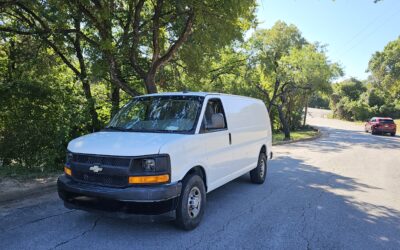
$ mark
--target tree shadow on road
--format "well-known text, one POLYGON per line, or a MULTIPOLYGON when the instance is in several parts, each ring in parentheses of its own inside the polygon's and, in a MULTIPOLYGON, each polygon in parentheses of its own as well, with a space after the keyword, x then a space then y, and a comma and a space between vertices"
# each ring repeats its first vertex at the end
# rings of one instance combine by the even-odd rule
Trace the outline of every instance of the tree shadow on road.
POLYGON ((288 179, 296 187, 290 190, 291 197, 300 197, 289 201, 285 197, 284 201, 292 204, 297 203, 303 204, 308 203, 305 210, 308 215, 306 222, 305 237, 312 248, 322 248, 326 249, 339 248, 364 249, 389 248, 394 248, 398 249, 400 246, 400 212, 396 209, 377 204, 359 201, 356 197, 356 193, 362 192, 365 193, 382 190, 378 187, 373 186, 362 183, 355 179, 329 172, 323 171, 313 166, 306 164, 302 161, 288 156, 278 158, 275 162, 278 168, 276 172, 271 174, 270 179, 288 179))

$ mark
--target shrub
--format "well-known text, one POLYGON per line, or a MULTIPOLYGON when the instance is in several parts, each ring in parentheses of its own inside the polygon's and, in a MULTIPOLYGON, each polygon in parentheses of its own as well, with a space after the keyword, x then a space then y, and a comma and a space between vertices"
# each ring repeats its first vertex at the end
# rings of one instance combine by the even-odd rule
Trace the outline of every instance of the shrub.
POLYGON ((75 135, 79 134, 85 124, 86 118, 76 113, 81 106, 72 88, 61 84, 52 84, 48 82, 38 81, 15 81, 17 82, 0 83, 0 159, 4 165, 15 165, 27 168, 53 169, 58 167, 64 161, 66 144, 73 134, 75 135))

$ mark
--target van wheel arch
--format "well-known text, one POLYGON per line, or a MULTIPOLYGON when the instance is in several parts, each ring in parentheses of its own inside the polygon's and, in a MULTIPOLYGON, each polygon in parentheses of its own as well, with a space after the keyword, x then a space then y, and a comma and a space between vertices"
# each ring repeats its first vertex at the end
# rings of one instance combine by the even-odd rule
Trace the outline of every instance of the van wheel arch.
POLYGON ((207 183, 206 173, 203 167, 198 165, 190 169, 186 174, 182 180, 188 176, 192 174, 194 174, 199 175, 202 179, 204 183, 206 191, 208 190, 207 183))
POLYGON ((263 153, 267 156, 266 144, 265 146, 264 144, 261 148, 260 153, 263 153))
POLYGON ((251 182, 255 183, 256 184, 262 184, 265 182, 267 171, 267 163, 268 159, 266 153, 266 148, 264 144, 260 151, 258 158, 257 166, 252 170, 250 172, 250 176, 251 182))

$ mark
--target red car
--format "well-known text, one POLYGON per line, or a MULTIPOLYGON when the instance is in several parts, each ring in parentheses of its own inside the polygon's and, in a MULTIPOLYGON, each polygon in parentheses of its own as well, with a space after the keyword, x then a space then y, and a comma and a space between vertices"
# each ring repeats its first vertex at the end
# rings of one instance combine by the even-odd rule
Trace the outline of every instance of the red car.
POLYGON ((396 125, 391 117, 372 117, 365 125, 365 132, 370 132, 373 134, 378 134, 390 133, 391 136, 395 136, 396 132, 396 125))

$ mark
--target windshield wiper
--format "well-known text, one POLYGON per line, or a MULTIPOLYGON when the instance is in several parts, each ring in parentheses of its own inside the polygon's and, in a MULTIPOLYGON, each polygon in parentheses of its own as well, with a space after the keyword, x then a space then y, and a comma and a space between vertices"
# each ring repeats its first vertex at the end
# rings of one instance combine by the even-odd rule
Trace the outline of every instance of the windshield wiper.
POLYGON ((106 129, 104 130, 112 130, 123 131, 127 131, 127 129, 120 127, 113 126, 109 126, 104 128, 106 129))
POLYGON ((142 130, 143 132, 156 133, 181 133, 186 131, 176 130, 171 130, 159 129, 156 129, 152 130, 142 130))
POLYGON ((104 130, 111 130, 127 132, 136 132, 153 133, 181 133, 186 131, 173 130, 169 130, 155 129, 156 130, 147 129, 139 128, 141 129, 135 128, 137 129, 130 128, 126 128, 111 126, 107 126, 109 127, 105 127, 104 130))

